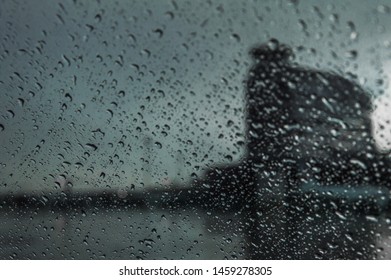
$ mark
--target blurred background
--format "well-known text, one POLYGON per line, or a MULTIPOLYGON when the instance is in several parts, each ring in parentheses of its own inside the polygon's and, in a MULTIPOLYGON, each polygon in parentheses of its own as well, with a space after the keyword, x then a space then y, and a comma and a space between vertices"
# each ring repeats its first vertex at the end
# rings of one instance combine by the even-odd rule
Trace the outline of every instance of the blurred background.
MULTIPOLYGON (((318 69, 347 79, 367 92, 373 105, 368 118, 372 125, 370 136, 386 167, 391 143, 390 105, 391 3, 386 1, 177 1, 16 1, 0 0, 0 196, 0 259, 100 259, 165 259, 322 258, 391 258, 391 221, 387 210, 389 197, 387 172, 381 175, 385 186, 365 189, 352 195, 359 200, 372 202, 363 210, 351 209, 348 191, 339 196, 338 190, 326 189, 327 208, 317 201, 308 202, 299 216, 295 215, 293 228, 279 224, 290 206, 295 206, 296 197, 280 197, 281 191, 269 187, 269 197, 260 189, 276 180, 275 168, 260 180, 245 163, 249 158, 246 82, 254 62, 249 53, 250 49, 273 38, 289 46, 294 54, 293 63, 305 69, 318 69), (280 242, 280 228, 300 237, 275 248, 266 244, 280 242), (239 190, 255 184, 254 190, 236 196, 239 190), (221 197, 232 196, 228 205, 216 203, 227 200, 221 197), (233 189, 226 187, 236 180, 240 180, 233 189), (280 202, 286 210, 276 211, 280 202), (347 243, 339 244, 342 236, 347 243)), ((261 160, 254 173, 263 173, 261 160)), ((376 165, 376 161, 368 161, 367 165, 376 165)), ((312 191, 317 188, 306 185, 312 191)))

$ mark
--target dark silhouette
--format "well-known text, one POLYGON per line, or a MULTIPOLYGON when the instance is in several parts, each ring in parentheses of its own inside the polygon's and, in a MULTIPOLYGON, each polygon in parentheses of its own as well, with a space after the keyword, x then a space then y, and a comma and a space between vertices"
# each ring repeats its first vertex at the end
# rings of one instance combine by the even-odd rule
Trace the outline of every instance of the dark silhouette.
POLYGON ((236 211, 243 216, 243 229, 246 234, 246 257, 252 259, 332 259, 336 258, 351 259, 369 259, 375 257, 373 226, 368 220, 368 214, 377 214, 387 207, 386 188, 390 187, 389 164, 377 151, 371 133, 371 98, 359 85, 336 74, 300 67, 292 62, 293 54, 291 49, 275 40, 254 49, 250 52, 255 62, 249 72, 246 85, 246 116, 247 154, 244 161, 233 166, 215 168, 207 173, 201 185, 215 186, 203 189, 204 201, 210 201, 207 207, 214 207, 223 211, 236 211))

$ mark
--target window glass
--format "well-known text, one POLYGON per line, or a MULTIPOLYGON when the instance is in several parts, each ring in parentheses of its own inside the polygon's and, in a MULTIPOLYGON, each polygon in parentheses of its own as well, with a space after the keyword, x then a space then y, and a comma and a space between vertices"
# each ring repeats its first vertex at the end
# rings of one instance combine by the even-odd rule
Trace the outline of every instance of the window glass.
POLYGON ((384 1, 164 1, 19 1, 0 0, 0 216, 0 259, 219 259, 388 259, 391 255, 389 206, 391 129, 389 112, 390 96, 390 42, 391 6, 384 1))

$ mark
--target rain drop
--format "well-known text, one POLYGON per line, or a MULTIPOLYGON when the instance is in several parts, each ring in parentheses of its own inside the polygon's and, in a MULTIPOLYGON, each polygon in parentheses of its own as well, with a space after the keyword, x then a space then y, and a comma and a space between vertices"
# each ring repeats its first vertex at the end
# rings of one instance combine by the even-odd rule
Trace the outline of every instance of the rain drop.
POLYGON ((88 149, 95 151, 99 148, 94 144, 88 143, 85 145, 88 149))

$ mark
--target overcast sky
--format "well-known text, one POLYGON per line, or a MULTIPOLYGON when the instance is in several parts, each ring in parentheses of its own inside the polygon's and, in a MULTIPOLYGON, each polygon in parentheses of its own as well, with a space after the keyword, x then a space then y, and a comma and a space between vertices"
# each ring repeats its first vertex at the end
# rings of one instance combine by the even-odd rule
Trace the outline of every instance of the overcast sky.
MULTIPOLYGON (((0 145, 0 187, 2 191, 58 191, 55 182, 62 174, 73 182, 75 190, 114 189, 164 184, 169 181, 185 182, 209 166, 238 161, 243 155, 244 128, 243 123, 244 80, 251 62, 247 54, 251 47, 274 37, 293 47, 299 64, 340 73, 357 81, 374 96, 389 93, 389 83, 391 39, 389 27, 391 23, 390 8, 384 1, 225 1, 25 1, 0 0, 0 145)), ((375 114, 376 118, 387 119, 389 97, 383 97, 375 114)), ((386 127, 376 138, 381 147, 387 148, 390 129, 386 127)))

